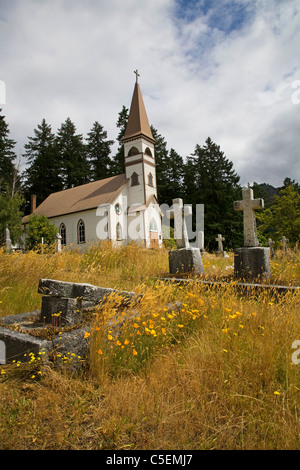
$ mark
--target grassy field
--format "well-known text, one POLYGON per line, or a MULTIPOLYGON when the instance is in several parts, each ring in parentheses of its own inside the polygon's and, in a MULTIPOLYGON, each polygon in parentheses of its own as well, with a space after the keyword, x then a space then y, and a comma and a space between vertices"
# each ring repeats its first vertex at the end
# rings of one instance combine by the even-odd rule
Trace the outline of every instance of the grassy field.
MULTIPOLYGON (((198 284, 181 285, 157 280, 168 273, 168 253, 164 250, 144 250, 132 245, 117 250, 109 244, 103 244, 83 254, 79 252, 10 254, 0 253, 0 316, 40 309, 41 297, 37 292, 39 278, 50 278, 129 290, 144 294, 138 308, 116 309, 115 303, 109 302, 95 312, 90 339, 91 349, 90 360, 80 372, 71 373, 67 357, 63 370, 57 370, 48 365, 41 365, 37 359, 26 364, 0 365, 0 449, 107 449, 112 450, 173 449, 299 449, 300 355, 292 344, 300 338, 300 294, 287 293, 279 296, 272 292, 240 294, 235 290, 233 279, 233 253, 227 259, 210 254, 204 255, 205 278, 227 280, 227 287, 211 288, 198 284), (124 328, 118 330, 110 327, 110 320, 119 316, 124 328), (177 307, 176 301, 181 303, 181 311, 177 307)), ((300 286, 300 251, 290 251, 286 253, 278 252, 272 262, 272 278, 268 283, 300 286)))

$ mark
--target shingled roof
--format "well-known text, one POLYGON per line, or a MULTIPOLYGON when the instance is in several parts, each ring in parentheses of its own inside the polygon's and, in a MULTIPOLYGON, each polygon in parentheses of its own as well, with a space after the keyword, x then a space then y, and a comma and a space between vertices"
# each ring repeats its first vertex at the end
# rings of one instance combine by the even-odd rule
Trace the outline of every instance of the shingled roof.
POLYGON ((149 123, 142 96, 139 84, 136 81, 135 85, 127 124, 125 132, 122 140, 128 140, 142 135, 154 142, 156 141, 153 137, 149 123))
MULTIPOLYGON (((33 213, 39 216, 44 215, 50 218, 93 209, 97 208, 100 204, 112 204, 117 196, 125 185, 127 180, 124 174, 119 175, 93 182, 82 185, 51 194, 35 209, 33 213)), ((22 220, 24 224, 28 221, 29 216, 25 216, 22 220)))

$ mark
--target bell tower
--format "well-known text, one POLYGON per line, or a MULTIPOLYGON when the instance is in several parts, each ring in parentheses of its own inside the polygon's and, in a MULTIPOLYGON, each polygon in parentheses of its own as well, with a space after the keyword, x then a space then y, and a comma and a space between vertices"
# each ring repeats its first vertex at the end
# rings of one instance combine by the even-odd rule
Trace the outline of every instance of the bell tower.
POLYGON ((136 78, 127 125, 122 140, 124 144, 125 170, 126 177, 129 181, 128 192, 128 206, 135 204, 146 204, 150 197, 154 194, 157 199, 155 159, 154 148, 155 140, 153 137, 146 112, 138 80, 139 75, 137 70, 135 70, 136 78))

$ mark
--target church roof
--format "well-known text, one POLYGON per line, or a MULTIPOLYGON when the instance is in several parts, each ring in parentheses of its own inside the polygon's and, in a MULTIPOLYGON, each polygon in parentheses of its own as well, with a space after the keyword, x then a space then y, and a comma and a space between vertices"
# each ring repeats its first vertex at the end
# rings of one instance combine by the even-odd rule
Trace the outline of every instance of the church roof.
POLYGON ((156 141, 153 137, 149 123, 140 88, 140 87, 137 81, 135 84, 129 115, 125 133, 122 140, 128 140, 142 135, 154 142, 156 141))
MULTIPOLYGON (((125 185, 127 181, 125 174, 119 175, 67 189, 50 195, 35 209, 33 213, 39 216, 44 215, 50 218, 69 214, 97 208, 100 204, 112 204, 117 196, 125 185)), ((28 221, 29 216, 25 216, 22 220, 24 224, 28 221)))

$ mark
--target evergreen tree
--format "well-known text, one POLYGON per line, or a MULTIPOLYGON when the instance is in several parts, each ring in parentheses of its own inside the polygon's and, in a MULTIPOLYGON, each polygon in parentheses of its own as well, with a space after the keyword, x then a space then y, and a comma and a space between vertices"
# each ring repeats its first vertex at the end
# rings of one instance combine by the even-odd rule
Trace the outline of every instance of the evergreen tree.
POLYGON ((267 237, 271 237, 278 242, 284 235, 288 238, 290 243, 293 245, 300 239, 300 193, 291 185, 281 189, 278 196, 274 196, 274 204, 269 208, 256 214, 259 224, 259 232, 267 237))
POLYGON ((124 136, 128 119, 128 110, 124 105, 118 116, 118 120, 116 125, 119 130, 119 133, 117 139, 119 145, 116 153, 111 162, 110 169, 110 173, 112 176, 125 173, 124 147, 122 140, 123 135, 124 136))
POLYGON ((168 170, 168 155, 167 144, 164 137, 158 133, 157 129, 155 129, 151 124, 151 130, 153 137, 155 140, 155 155, 156 171, 157 189, 158 201, 162 204, 172 204, 172 197, 170 201, 169 193, 170 189, 168 170))
POLYGON ((36 194, 38 205, 52 193, 63 189, 60 160, 55 145, 55 135, 52 133, 51 126, 46 123, 44 118, 34 131, 34 137, 28 137, 29 142, 25 146, 25 156, 29 165, 23 174, 24 186, 24 192, 26 199, 27 210, 30 206, 30 198, 32 194, 36 194))
MULTIPOLYGON (((15 146, 16 142, 8 137, 10 132, 8 125, 5 121, 5 116, 0 115, 0 191, 6 191, 6 185, 12 186, 14 179, 16 170, 14 164, 14 160, 16 159, 16 155, 13 150, 15 146)), ((0 113, 2 110, 0 108, 0 113)))
POLYGON ((10 237, 13 243, 16 243, 21 235, 22 231, 22 213, 21 208, 24 202, 23 198, 19 192, 15 192, 12 196, 11 190, 6 184, 6 189, 0 193, 0 246, 4 240, 4 236, 6 227, 8 227, 10 231, 10 237))
POLYGON ((58 130, 56 138, 56 146, 62 167, 63 189, 65 189, 84 184, 89 182, 91 178, 90 170, 86 155, 86 148, 83 142, 82 134, 76 134, 76 127, 69 117, 68 117, 58 130))
POLYGON ((169 180, 169 201, 169 205, 171 205, 173 199, 178 198, 183 198, 183 186, 184 168, 184 164, 183 159, 172 147, 169 152, 165 163, 166 165, 166 172, 168 176, 169 180))
POLYGON ((226 158, 218 145, 214 143, 209 136, 203 146, 196 145, 195 152, 187 160, 184 177, 185 187, 185 198, 188 204, 204 204, 204 220, 205 242, 207 247, 212 250, 216 245, 215 239, 219 232, 226 238, 226 243, 227 247, 235 247, 242 243, 243 232, 242 219, 241 214, 236 213, 233 209, 233 202, 241 197, 241 189, 238 183, 240 178, 235 172, 233 168, 233 163, 226 158))
POLYGON ((111 161, 110 157, 111 147, 115 141, 111 140, 107 140, 107 133, 100 124, 96 121, 93 126, 91 130, 88 134, 86 147, 87 154, 87 158, 91 167, 91 177, 93 181, 98 180, 106 178, 110 176, 110 167, 111 161))

